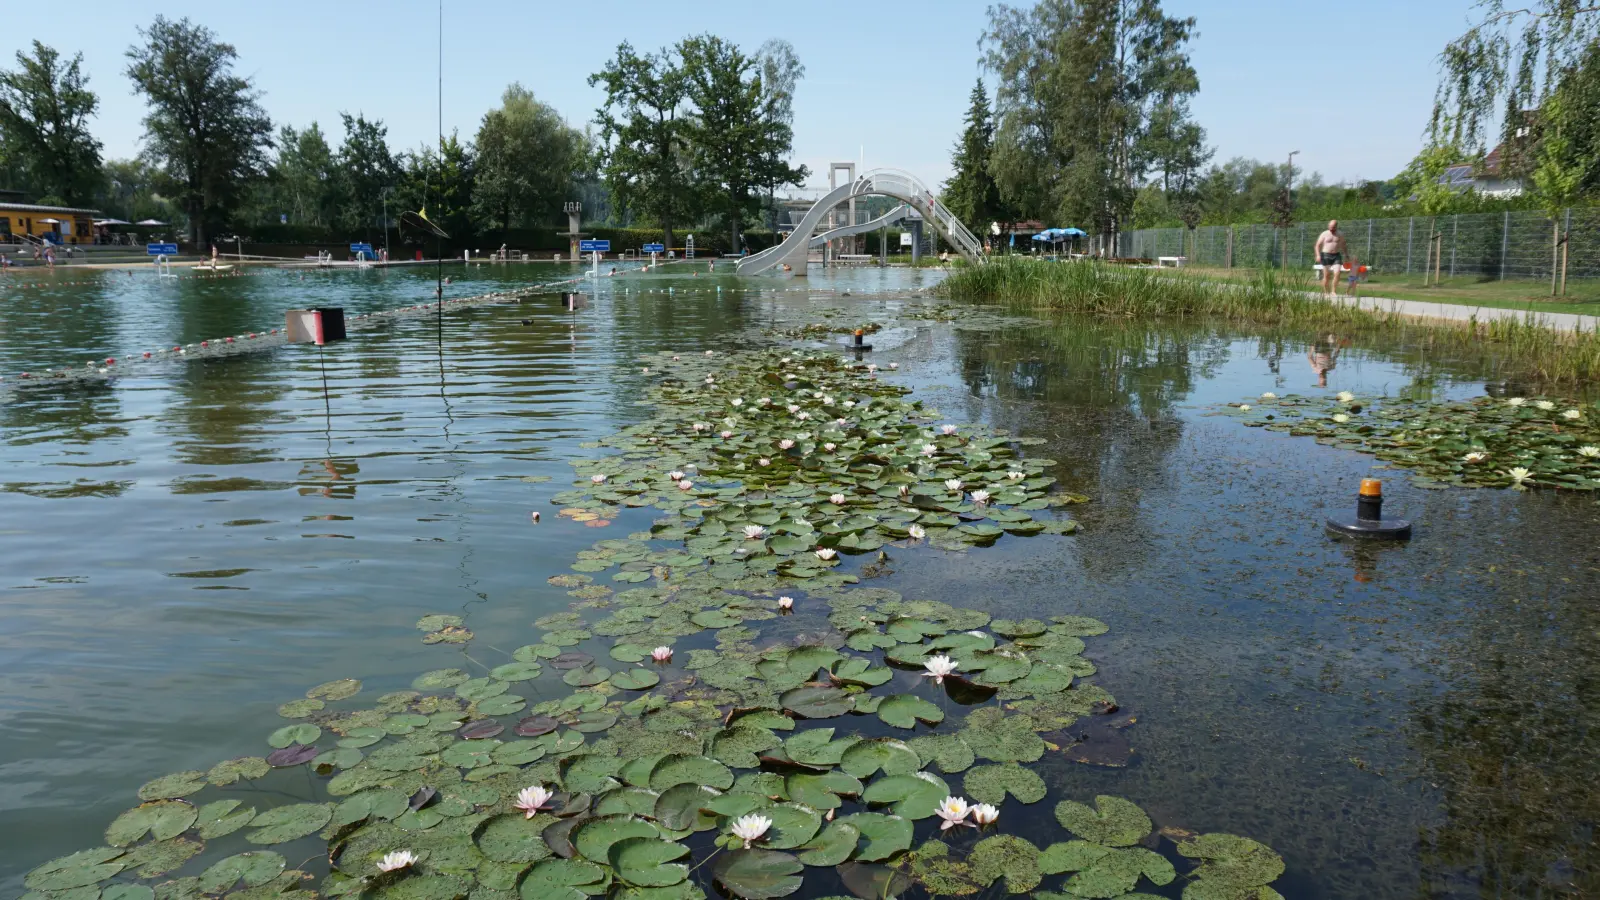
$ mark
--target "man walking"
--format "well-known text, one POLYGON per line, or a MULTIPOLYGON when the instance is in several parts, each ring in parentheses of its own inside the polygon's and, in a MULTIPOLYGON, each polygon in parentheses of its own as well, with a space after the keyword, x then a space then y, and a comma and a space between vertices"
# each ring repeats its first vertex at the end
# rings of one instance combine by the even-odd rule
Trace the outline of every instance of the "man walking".
POLYGON ((1345 239, 1338 231, 1338 220, 1330 220, 1327 229, 1318 236, 1314 246, 1314 256, 1319 259, 1322 269, 1323 294, 1332 294, 1336 291, 1337 275, 1341 266, 1346 247, 1345 239))

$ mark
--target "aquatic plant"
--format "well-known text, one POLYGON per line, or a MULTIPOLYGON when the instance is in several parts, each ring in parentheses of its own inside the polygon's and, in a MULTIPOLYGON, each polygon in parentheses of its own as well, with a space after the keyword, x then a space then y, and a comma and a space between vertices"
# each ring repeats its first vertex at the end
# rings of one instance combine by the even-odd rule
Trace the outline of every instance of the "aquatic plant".
POLYGON ((1315 438, 1319 443, 1370 454, 1392 465, 1413 471, 1413 481, 1421 486, 1536 487, 1588 491, 1600 488, 1600 432, 1592 416, 1568 416, 1565 412, 1579 409, 1573 401, 1515 397, 1499 400, 1489 397, 1441 403, 1395 398, 1375 398, 1361 403, 1357 397, 1319 398, 1291 394, 1285 397, 1220 407, 1219 412, 1240 416, 1243 425, 1315 438))
MULTIPOLYGON (((311 878, 269 847, 318 837, 326 846, 318 895, 406 900, 582 900, 704 900, 715 881, 729 896, 761 900, 799 893, 811 868, 830 867, 859 895, 884 896, 918 885, 932 895, 1032 891, 1054 877, 1071 896, 1110 898, 1177 879, 1177 865, 1140 844, 1160 845, 1149 818, 1133 803, 1101 795, 1092 806, 1061 798, 1054 811, 1064 839, 1044 846, 1005 832, 944 844, 931 823, 996 825, 1002 803, 1040 804, 1050 791, 1031 766, 1052 750, 1047 738, 1114 704, 1081 652, 1107 626, 1076 614, 1015 620, 857 584, 839 554, 872 552, 918 528, 934 546, 963 551, 1005 538, 1075 530, 1050 511, 1073 502, 1012 437, 973 426, 934 441, 932 459, 920 452, 926 420, 937 416, 847 360, 801 357, 806 382, 786 375, 775 354, 751 352, 720 359, 717 379, 703 381, 702 360, 662 362, 650 418, 601 443, 619 453, 575 463, 579 477, 554 499, 573 520, 617 522, 629 508, 662 512, 648 530, 597 542, 551 583, 569 589, 574 607, 537 618, 538 640, 487 663, 463 654, 481 673, 446 667, 420 674, 408 688, 362 702, 355 678, 321 684, 279 710, 288 721, 265 738, 271 753, 155 778, 106 830, 105 845, 48 862, 26 876, 31 900, 179 900, 225 894, 244 900, 310 900, 311 878), (805 453, 821 435, 805 435, 777 473, 748 465, 785 433, 783 406, 741 415, 737 437, 720 441, 691 426, 757 382, 807 408, 834 396, 857 403, 858 421, 826 433, 842 452, 825 458, 805 453), (315 797, 302 800, 281 777, 273 790, 228 796, 231 785, 303 771, 315 797), (996 485, 989 506, 973 505, 944 487, 951 477, 996 485), (779 620, 771 599, 798 596, 794 616, 779 620), (762 622, 782 622, 781 639, 761 642, 762 622)), ((1185 897, 1269 897, 1284 864, 1270 849, 1240 836, 1181 836, 1170 849, 1189 866, 1185 897)), ((418 620, 424 642, 466 644, 477 638, 460 617, 438 614, 418 620)))

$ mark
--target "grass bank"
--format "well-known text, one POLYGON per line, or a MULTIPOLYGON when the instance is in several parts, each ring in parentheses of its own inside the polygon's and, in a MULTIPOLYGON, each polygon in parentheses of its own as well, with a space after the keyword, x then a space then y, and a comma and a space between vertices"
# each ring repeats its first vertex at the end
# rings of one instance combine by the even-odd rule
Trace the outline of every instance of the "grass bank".
POLYGON ((1310 335, 1331 332, 1352 338, 1376 334, 1391 338, 1399 336, 1439 353, 1481 356, 1495 376, 1544 382, 1579 383, 1600 380, 1600 334, 1560 332, 1540 326, 1532 318, 1460 323, 1424 322, 1401 316, 1325 302, 1305 293, 1313 288, 1307 279, 1289 279, 1265 269, 1251 279, 1222 283, 1194 274, 1118 268, 1092 263, 1063 264, 1012 257, 955 271, 938 286, 938 292, 953 299, 1003 303, 1015 306, 1127 319, 1188 320, 1289 329, 1310 335))

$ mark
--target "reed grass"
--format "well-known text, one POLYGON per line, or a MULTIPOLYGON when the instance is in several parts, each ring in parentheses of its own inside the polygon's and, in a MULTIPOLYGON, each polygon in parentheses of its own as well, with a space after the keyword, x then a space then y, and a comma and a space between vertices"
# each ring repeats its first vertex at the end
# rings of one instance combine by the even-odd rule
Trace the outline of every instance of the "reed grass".
POLYGON ((1012 257, 957 270, 940 284, 937 292, 952 299, 1002 303, 1017 307, 1140 320, 1202 320, 1210 323, 1279 328, 1313 333, 1336 332, 1353 338, 1368 335, 1407 339, 1436 352, 1483 356, 1486 369, 1499 377, 1572 384, 1600 381, 1600 332, 1569 332, 1544 327, 1533 313, 1521 318, 1458 322, 1426 320, 1323 301, 1310 292, 1314 289, 1308 280, 1288 278, 1271 270, 1262 270, 1250 281, 1221 283, 1181 272, 1121 268, 1093 262, 1060 263, 1012 257))

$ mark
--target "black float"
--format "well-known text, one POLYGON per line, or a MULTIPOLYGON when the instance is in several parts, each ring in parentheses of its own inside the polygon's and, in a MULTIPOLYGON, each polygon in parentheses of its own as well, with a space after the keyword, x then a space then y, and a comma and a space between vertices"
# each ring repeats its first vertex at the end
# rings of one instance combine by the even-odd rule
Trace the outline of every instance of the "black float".
POLYGON ((1410 539, 1413 525, 1407 520, 1394 518, 1384 519, 1382 515, 1382 482, 1377 479, 1362 479, 1355 514, 1341 513, 1328 517, 1326 527, 1337 534, 1360 538, 1399 540, 1410 539))

